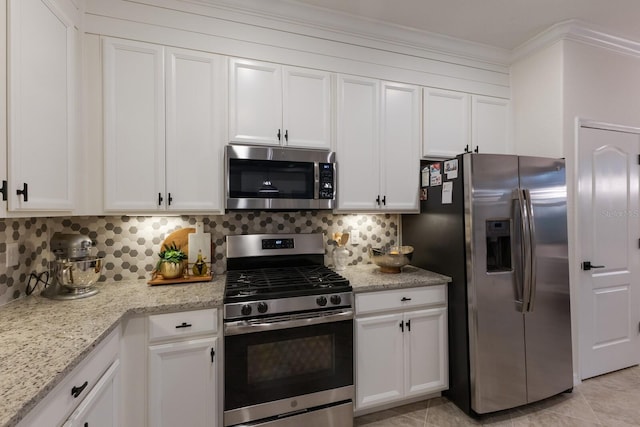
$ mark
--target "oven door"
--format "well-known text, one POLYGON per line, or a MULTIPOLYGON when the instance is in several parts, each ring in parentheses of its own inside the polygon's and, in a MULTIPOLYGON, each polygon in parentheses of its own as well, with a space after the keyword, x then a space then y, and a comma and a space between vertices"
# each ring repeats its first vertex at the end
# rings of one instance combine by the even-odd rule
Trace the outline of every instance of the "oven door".
MULTIPOLYGON (((247 333, 252 327, 225 332, 225 426, 305 409, 352 399, 353 389, 353 327, 352 312, 348 312, 348 320, 328 321, 328 317, 317 320, 301 319, 286 321, 278 321, 271 325, 264 319, 255 327, 256 331, 247 333)), ((337 315, 337 319, 344 319, 345 315, 337 315)))

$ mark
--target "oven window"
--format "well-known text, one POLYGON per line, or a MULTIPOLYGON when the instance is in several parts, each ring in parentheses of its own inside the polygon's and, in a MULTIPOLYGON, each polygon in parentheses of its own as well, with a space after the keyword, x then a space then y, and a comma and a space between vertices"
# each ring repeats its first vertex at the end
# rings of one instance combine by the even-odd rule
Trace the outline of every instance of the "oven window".
POLYGON ((309 378, 331 375, 334 367, 333 358, 335 348, 332 335, 322 335, 255 345, 248 348, 248 376, 247 380, 249 385, 256 386, 275 381, 280 381, 303 376, 309 378))
POLYGON ((348 320, 324 324, 235 335, 225 336, 225 410, 229 410, 296 396, 353 385, 353 320, 348 320))
POLYGON ((237 159, 229 159, 229 198, 259 198, 314 199, 314 186, 315 174, 313 162, 273 161, 237 159))

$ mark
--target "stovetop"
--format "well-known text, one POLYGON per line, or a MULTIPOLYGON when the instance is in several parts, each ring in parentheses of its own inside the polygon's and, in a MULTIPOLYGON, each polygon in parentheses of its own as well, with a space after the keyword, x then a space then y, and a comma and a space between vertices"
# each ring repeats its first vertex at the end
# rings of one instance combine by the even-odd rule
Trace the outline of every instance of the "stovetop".
POLYGON ((311 266, 298 266, 236 270, 227 272, 224 303, 248 301, 253 301, 257 299, 263 299, 284 298, 294 296, 316 295, 343 292, 350 292, 352 288, 348 280, 332 270, 323 265, 315 265, 311 266))

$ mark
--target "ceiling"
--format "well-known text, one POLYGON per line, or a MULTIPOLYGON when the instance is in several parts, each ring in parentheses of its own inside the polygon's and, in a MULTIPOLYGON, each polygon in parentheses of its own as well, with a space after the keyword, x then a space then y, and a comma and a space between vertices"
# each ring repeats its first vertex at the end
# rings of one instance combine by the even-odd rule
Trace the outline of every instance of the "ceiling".
POLYGON ((395 25, 435 33, 505 49, 512 50, 556 23, 572 19, 580 20, 609 34, 640 42, 640 0, 635 0, 294 0, 298 2, 376 21, 381 21, 395 25))

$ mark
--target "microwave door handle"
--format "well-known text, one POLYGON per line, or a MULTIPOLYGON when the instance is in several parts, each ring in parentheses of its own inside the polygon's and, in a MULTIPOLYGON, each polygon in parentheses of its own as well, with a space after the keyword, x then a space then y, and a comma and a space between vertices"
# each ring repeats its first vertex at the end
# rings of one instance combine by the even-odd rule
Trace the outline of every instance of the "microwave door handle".
POLYGON ((314 200, 318 200, 320 196, 320 167, 319 162, 314 162, 314 197, 313 195, 314 200))

